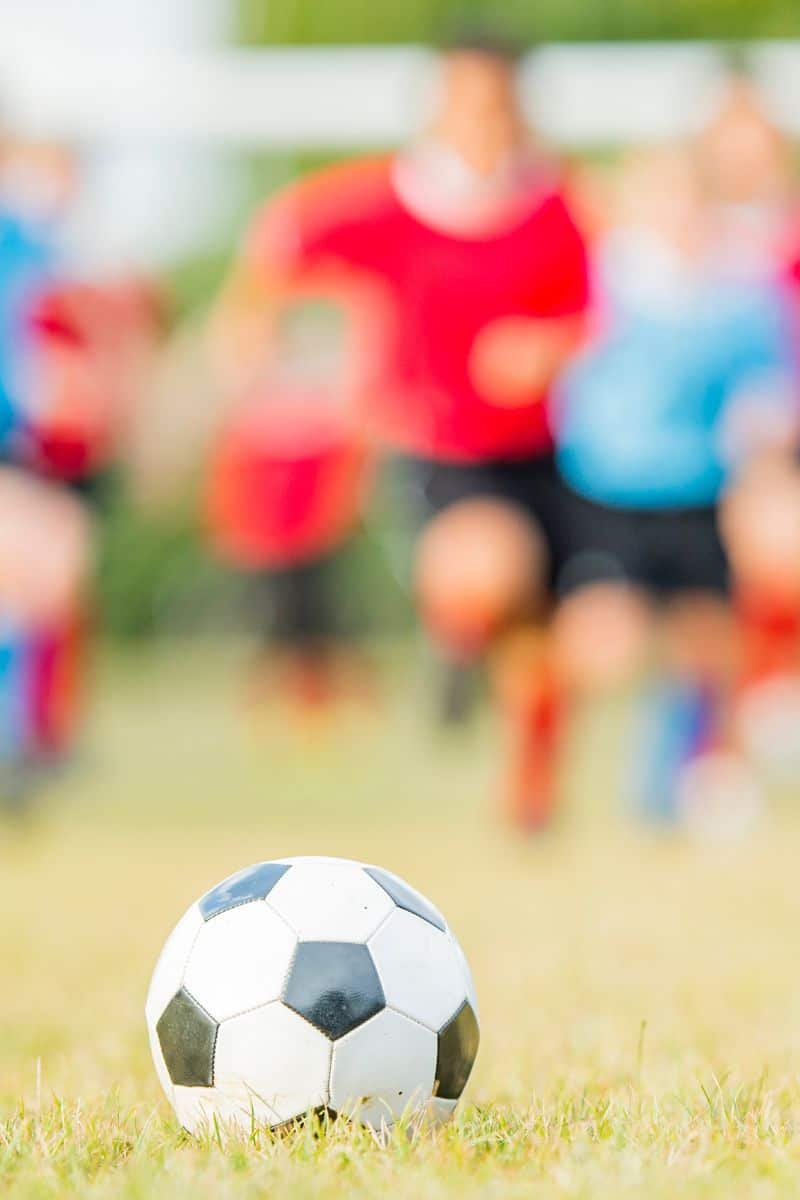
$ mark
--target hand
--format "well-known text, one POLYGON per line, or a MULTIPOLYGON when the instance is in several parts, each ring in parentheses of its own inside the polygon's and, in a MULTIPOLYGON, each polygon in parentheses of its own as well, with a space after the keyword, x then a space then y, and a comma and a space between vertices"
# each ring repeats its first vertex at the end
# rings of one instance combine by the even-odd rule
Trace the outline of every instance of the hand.
POLYGON ((537 319, 516 316, 497 319, 482 329, 474 341, 469 360, 469 372, 475 388, 485 399, 498 406, 509 407, 526 404, 543 396, 572 352, 578 340, 581 324, 579 318, 537 319))

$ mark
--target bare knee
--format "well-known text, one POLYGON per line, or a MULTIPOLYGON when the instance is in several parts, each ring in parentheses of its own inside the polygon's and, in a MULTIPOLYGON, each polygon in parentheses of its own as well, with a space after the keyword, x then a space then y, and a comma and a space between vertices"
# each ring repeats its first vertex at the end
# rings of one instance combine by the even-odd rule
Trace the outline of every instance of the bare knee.
POLYGON ((474 655, 513 623, 535 612, 543 603, 546 553, 541 535, 524 514, 498 500, 482 498, 462 501, 447 508, 429 523, 419 543, 415 573, 415 590, 423 622, 431 634, 455 654, 474 655))
POLYGON ((616 582, 601 582, 584 587, 562 601, 556 614, 554 625, 555 652, 560 671, 567 683, 580 690, 601 690, 622 684, 640 669, 645 659, 652 626, 651 612, 644 596, 635 589, 616 582))
POLYGON ((724 503, 721 514, 722 533, 730 559, 735 586, 742 590, 792 600, 800 600, 800 471, 792 464, 770 462, 752 470, 731 492, 724 503))
POLYGON ((9 615, 29 622, 48 624, 60 621, 74 610, 85 584, 90 560, 90 522, 81 503, 59 487, 36 480, 15 469, 0 470, 0 604, 9 615))

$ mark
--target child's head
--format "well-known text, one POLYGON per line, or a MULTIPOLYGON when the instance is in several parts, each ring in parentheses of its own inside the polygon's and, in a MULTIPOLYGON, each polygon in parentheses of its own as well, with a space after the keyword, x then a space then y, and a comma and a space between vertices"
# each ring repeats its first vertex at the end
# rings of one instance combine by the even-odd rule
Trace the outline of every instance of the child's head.
POLYGON ((24 220, 33 222, 59 220, 65 215, 73 199, 76 188, 76 167, 73 157, 67 148, 52 143, 15 141, 7 138, 0 146, 0 205, 24 220))
POLYGON ((442 48, 439 63, 439 85, 433 123, 437 139, 454 151, 478 174, 490 176, 509 153, 513 153, 526 136, 517 87, 518 46, 491 31, 469 28, 457 32, 442 48))
POLYGON ((701 236, 702 220, 701 196, 698 177, 692 158, 682 146, 669 146, 632 153, 623 164, 619 173, 614 207, 615 225, 648 230, 679 251, 690 255, 698 248, 701 236))
POLYGON ((697 140, 698 162, 705 186, 712 201, 728 204, 751 204, 778 201, 785 191, 790 168, 790 149, 786 139, 771 118, 756 87, 746 77, 734 76, 727 83, 715 115, 697 140))

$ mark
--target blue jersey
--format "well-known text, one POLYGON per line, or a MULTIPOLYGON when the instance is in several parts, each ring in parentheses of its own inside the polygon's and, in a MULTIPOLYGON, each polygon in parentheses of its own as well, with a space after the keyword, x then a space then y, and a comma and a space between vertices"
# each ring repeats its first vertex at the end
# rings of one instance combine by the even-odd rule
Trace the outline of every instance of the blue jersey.
POLYGON ((732 465, 725 432, 733 408, 745 397, 752 402, 793 402, 794 379, 788 302, 776 286, 719 282, 687 290, 681 304, 620 304, 612 309, 607 334, 580 354, 567 369, 557 389, 557 457, 563 477, 576 491, 602 504, 638 509, 705 506, 715 503, 732 465))
POLYGON ((0 210, 0 452, 20 421, 26 370, 31 355, 31 334, 28 320, 32 303, 53 273, 54 257, 49 238, 34 226, 25 224, 12 215, 0 210))

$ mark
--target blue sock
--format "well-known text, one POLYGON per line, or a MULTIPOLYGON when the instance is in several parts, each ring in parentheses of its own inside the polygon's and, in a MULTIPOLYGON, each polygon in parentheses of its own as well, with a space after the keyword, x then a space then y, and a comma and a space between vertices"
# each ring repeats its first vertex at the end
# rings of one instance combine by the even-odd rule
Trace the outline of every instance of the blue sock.
POLYGON ((16 626, 8 622, 0 622, 0 763, 15 763, 24 759, 28 748, 31 722, 30 671, 29 647, 22 631, 16 626))
POLYGON ((666 677, 653 683, 642 700, 640 718, 636 725, 631 762, 630 790, 634 811, 651 823, 666 825, 674 823, 677 817, 677 791, 680 774, 685 764, 708 747, 714 736, 716 707, 713 691, 701 682, 666 677))

